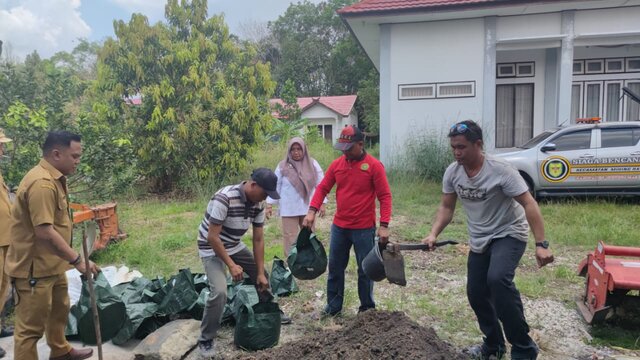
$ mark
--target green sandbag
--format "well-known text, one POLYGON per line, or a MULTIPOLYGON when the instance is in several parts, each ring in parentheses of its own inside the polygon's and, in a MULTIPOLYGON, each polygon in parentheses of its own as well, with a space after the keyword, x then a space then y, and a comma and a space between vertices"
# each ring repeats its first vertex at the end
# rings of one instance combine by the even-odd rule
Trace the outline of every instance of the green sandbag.
POLYGON ((326 252, 321 242, 317 239, 316 235, 307 228, 302 228, 298 235, 296 243, 292 248, 287 260, 290 270, 296 278, 304 280, 310 280, 316 278, 326 271, 327 265, 327 257, 326 252))
POLYGON ((132 339, 138 330, 138 329, 145 320, 153 317, 158 308, 158 304, 152 303, 132 303, 126 305, 127 319, 118 333, 112 338, 112 342, 117 345, 121 345, 132 339))
POLYGON ((193 275, 193 281, 196 293, 201 294, 202 290, 209 287, 208 280, 206 274, 198 273, 194 274, 193 275))
POLYGON ((197 300, 192 305, 188 310, 189 314, 196 320, 202 320, 204 309, 210 292, 208 288, 203 288, 199 295, 197 300))
POLYGON ((273 302, 262 302, 251 306, 245 303, 241 308, 234 331, 234 344, 243 350, 252 351, 260 350, 272 347, 278 344, 281 328, 281 313, 278 304, 273 302))
POLYGON ((239 284, 234 287, 234 294, 232 299, 230 305, 233 316, 237 322, 241 310, 244 305, 253 306, 259 302, 259 297, 256 289, 254 285, 244 284, 239 284))
POLYGON ((274 257, 270 278, 270 285, 272 293, 278 296, 285 297, 290 295, 299 291, 296 281, 291 272, 285 264, 285 262, 277 257, 274 257))
POLYGON ((162 277, 157 277, 156 279, 152 279, 145 287, 143 291, 143 296, 141 302, 154 302, 158 304, 160 303, 166 294, 167 293, 161 289, 167 284, 166 280, 162 277))
POLYGON ((73 305, 70 310, 66 327, 65 328, 65 337, 67 337, 67 339, 73 339, 77 338, 78 333, 77 330, 77 320, 75 316, 73 314, 75 305, 73 305))
POLYGON ((192 276, 189 269, 181 269, 178 274, 172 277, 162 289, 162 291, 166 294, 159 304, 158 313, 164 315, 168 315, 180 313, 188 310, 198 299, 198 295, 195 290, 192 276))
MULTIPOLYGON (((119 332, 127 318, 125 305, 118 295, 114 293, 103 273, 99 273, 94 280, 94 290, 100 323, 100 330, 103 343, 109 340, 119 332)), ((95 329, 88 284, 83 275, 81 294, 77 306, 73 307, 74 312, 73 314, 77 320, 77 328, 80 339, 84 344, 94 345, 97 343, 95 333, 95 329)))
POLYGON ((150 286, 151 282, 150 280, 143 277, 137 278, 128 283, 121 284, 114 287, 114 291, 118 294, 120 294, 121 298, 125 304, 125 305, 137 303, 144 303, 143 299, 145 295, 144 294, 144 289, 150 286))

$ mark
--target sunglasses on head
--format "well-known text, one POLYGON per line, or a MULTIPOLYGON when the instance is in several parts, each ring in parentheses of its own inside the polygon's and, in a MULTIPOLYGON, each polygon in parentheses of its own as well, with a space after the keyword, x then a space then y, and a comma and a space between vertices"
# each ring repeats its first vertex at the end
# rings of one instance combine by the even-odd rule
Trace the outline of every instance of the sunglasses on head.
POLYGON ((458 134, 462 134, 470 130, 468 126, 466 124, 462 123, 458 123, 451 126, 449 134, 451 135, 453 134, 457 135, 458 134))

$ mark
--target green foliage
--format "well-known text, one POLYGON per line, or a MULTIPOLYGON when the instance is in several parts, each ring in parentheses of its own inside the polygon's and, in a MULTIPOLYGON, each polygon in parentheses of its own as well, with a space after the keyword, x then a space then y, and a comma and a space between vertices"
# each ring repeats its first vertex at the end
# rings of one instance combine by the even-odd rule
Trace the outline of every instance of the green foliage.
POLYGON ((79 44, 71 53, 63 52, 57 53, 49 59, 41 59, 37 52, 28 55, 22 63, 6 58, 0 60, 0 125, 14 141, 10 144, 7 154, 10 160, 3 165, 3 171, 10 185, 17 185, 25 173, 38 162, 41 153, 40 148, 48 130, 62 130, 79 131, 78 119, 85 110, 81 105, 84 92, 95 75, 93 63, 98 45, 81 39, 79 44))
POLYGON ((443 175, 446 169, 453 161, 453 157, 449 147, 449 142, 446 135, 430 132, 423 134, 418 134, 407 140, 400 155, 394 160, 399 170, 416 176, 421 179, 427 179, 433 181, 441 181, 443 175))
POLYGON ((3 167, 2 172, 8 185, 13 187, 18 185, 23 176, 30 168, 34 166, 41 153, 40 145, 44 140, 48 124, 45 110, 41 109, 37 110, 30 109, 26 105, 19 101, 15 101, 0 120, 0 127, 4 128, 5 132, 10 135, 13 141, 7 144, 6 154, 8 157, 8 161, 2 163, 3 167))
POLYGON ((278 93, 282 95, 286 90, 285 79, 293 82, 299 96, 318 96, 356 94, 363 97, 359 99, 358 114, 361 119, 367 119, 364 123, 368 131, 378 133, 378 89, 377 82, 372 82, 377 76, 377 72, 373 65, 337 14, 337 10, 352 3, 356 0, 329 0, 317 4, 307 1, 291 4, 284 14, 268 26, 272 33, 259 43, 265 60, 272 62, 274 75, 278 83, 278 93), (372 79, 367 82, 362 79, 372 79))
POLYGON ((360 81, 357 94, 358 96, 358 113, 361 114, 360 121, 364 124, 364 128, 369 132, 376 134, 379 134, 379 125, 380 121, 379 106, 379 74, 373 69, 369 72, 368 76, 360 81))
POLYGON ((107 40, 98 56, 98 79, 95 90, 94 110, 99 121, 105 124, 116 124, 110 140, 126 139, 130 141, 139 174, 148 180, 152 190, 163 192, 175 189, 181 176, 195 170, 199 180, 211 178, 220 179, 232 176, 245 167, 254 145, 262 139, 262 134, 270 129, 271 117, 267 99, 272 95, 275 86, 271 79, 269 66, 255 61, 256 51, 253 47, 234 43, 221 16, 207 17, 207 5, 205 0, 181 1, 169 0, 165 10, 167 22, 149 25, 147 18, 140 14, 134 14, 129 22, 118 21, 114 23, 116 38, 107 40), (142 104, 138 106, 127 105, 123 100, 133 95, 142 97, 142 104))

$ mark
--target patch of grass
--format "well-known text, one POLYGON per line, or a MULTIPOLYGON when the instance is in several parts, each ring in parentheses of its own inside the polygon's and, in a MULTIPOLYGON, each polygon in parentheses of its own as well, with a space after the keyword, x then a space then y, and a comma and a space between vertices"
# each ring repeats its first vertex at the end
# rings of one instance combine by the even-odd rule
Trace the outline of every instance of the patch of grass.
POLYGON ((640 350, 640 334, 637 329, 637 323, 635 328, 626 328, 617 324, 605 324, 603 325, 597 325, 592 327, 591 334, 594 338, 592 344, 604 346, 612 346, 619 347, 631 350, 640 350))

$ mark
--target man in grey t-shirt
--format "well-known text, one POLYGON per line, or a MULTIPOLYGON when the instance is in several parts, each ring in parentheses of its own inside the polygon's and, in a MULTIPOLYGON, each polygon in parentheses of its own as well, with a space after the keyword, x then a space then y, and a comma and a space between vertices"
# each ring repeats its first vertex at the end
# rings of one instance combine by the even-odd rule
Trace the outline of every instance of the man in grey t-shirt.
POLYGON ((483 344, 470 348, 469 353, 473 358, 488 359, 492 356, 499 358, 505 353, 505 341, 502 330, 512 346, 511 359, 537 359, 538 347, 528 334, 529 327, 525 319, 520 295, 513 282, 516 268, 525 250, 530 225, 536 241, 536 258, 540 268, 552 262, 553 256, 545 239, 543 219, 539 207, 529 192, 526 184, 516 169, 503 160, 491 157, 483 152, 482 130, 474 121, 466 120, 452 126, 448 136, 456 162, 447 167, 443 180, 443 193, 441 203, 429 235, 423 241, 432 251, 437 237, 452 220, 457 199, 461 200, 466 212, 471 249, 468 259, 467 294, 470 304, 478 319, 479 327, 485 336, 483 344))

